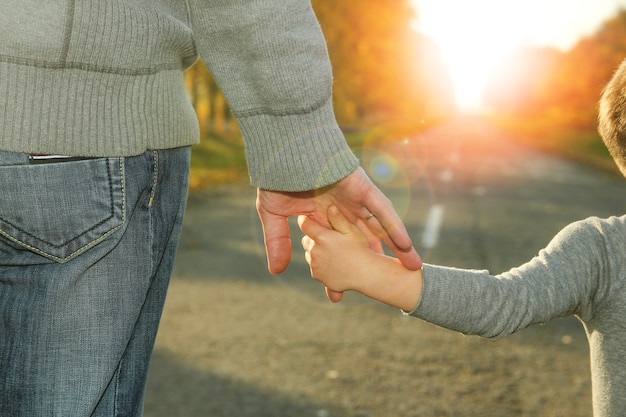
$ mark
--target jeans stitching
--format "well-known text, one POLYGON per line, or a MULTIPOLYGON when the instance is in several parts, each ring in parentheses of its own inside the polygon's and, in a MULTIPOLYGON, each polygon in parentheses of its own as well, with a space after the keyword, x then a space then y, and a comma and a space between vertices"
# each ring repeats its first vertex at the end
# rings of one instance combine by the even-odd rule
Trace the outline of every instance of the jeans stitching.
POLYGON ((58 245, 52 244, 52 243, 39 238, 36 236, 26 231, 21 229, 15 225, 7 221, 4 222, 22 233, 38 241, 54 248, 59 248, 79 238, 84 234, 91 231, 105 223, 115 216, 115 210, 113 198, 112 181, 109 161, 107 159, 107 174, 109 182, 110 206, 110 215, 106 218, 97 224, 86 230, 80 232, 78 235, 67 240, 63 243, 58 245))
POLYGON ((118 367, 115 373, 115 386, 114 390, 113 409, 113 414, 114 416, 118 416, 118 403, 120 387, 120 378, 121 370, 124 358, 123 359, 123 355, 122 358, 119 363, 118 367))
POLYGON ((153 177, 152 186, 149 199, 148 207, 152 207, 154 200, 156 189, 158 177, 158 155, 157 151, 153 151, 153 177))
MULTIPOLYGON (((120 167, 120 177, 122 196, 122 218, 120 224, 93 240, 88 242, 71 253, 67 256, 63 258, 47 253, 47 252, 32 246, 16 238, 0 229, 0 234, 26 248, 34 252, 59 262, 66 261, 85 249, 101 241, 123 226, 125 222, 125 183, 123 168, 123 160, 121 157, 119 161, 120 167)), ((84 231, 79 235, 70 239, 62 245, 55 245, 40 239, 8 222, 5 222, 19 231, 36 240, 54 248, 58 248, 77 239, 84 234, 96 228, 112 218, 115 217, 111 174, 109 161, 107 158, 107 174, 109 178, 109 190, 111 198, 111 215, 101 222, 91 228, 84 231)))

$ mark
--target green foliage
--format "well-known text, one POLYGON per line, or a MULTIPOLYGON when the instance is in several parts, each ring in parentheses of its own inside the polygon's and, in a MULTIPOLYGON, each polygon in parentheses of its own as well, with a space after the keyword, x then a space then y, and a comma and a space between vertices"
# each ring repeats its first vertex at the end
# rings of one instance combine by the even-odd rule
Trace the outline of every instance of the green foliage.
POLYGON ((243 144, 241 138, 237 136, 224 136, 212 135, 203 138, 199 145, 194 146, 191 163, 191 167, 194 168, 209 166, 216 169, 229 168, 245 169, 246 164, 243 149, 243 144))
POLYGON ((203 137, 200 143, 192 147, 191 169, 190 176, 190 188, 193 190, 204 187, 216 185, 222 183, 245 180, 247 173, 246 163, 243 144, 241 137, 236 134, 224 135, 219 135, 214 134, 203 137))
MULTIPOLYGON (((228 135, 220 135, 212 134, 203 137, 200 143, 192 147, 190 182, 190 190, 194 190, 215 185, 238 181, 246 181, 248 177, 243 142, 238 134, 233 133, 228 135)), ((359 148, 364 142, 368 135, 368 131, 360 130, 345 134, 346 140, 353 149, 359 148)))

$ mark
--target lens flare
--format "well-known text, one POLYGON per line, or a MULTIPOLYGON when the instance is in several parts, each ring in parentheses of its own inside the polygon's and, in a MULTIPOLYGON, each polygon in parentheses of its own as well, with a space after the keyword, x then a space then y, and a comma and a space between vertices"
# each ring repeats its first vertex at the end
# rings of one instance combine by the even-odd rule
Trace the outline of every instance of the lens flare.
POLYGON ((397 162, 392 156, 385 154, 379 154, 379 155, 372 156, 367 170, 374 181, 382 183, 386 185, 392 185, 399 182, 405 182, 404 179, 403 173, 397 162), (398 178, 402 175, 402 179, 398 178))
POLYGON ((426 172, 428 157, 428 137, 424 133, 424 124, 421 120, 415 123, 398 123, 385 125, 373 130, 365 139, 360 147, 355 147, 355 151, 368 175, 384 192, 392 202, 401 218, 404 218, 410 208, 414 185, 422 179, 426 172))
POLYGON ((373 179, 393 187, 405 187, 409 184, 416 181, 424 174, 428 157, 428 149, 427 142, 419 132, 423 131, 423 127, 413 123, 409 124, 393 124, 376 129, 365 139, 362 149, 362 157, 363 165, 368 168, 373 179))

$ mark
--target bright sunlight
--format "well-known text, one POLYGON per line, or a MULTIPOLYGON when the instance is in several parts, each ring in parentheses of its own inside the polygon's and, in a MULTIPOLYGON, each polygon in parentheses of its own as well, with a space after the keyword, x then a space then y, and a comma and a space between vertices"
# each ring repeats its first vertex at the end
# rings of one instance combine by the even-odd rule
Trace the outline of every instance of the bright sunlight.
POLYGON ((450 73, 455 90, 455 100, 460 109, 467 111, 478 111, 482 109, 482 94, 489 76, 505 57, 521 46, 552 46, 563 49, 569 48, 580 38, 591 33, 620 6, 626 6, 626 0, 537 0, 513 1, 489 0, 413 0, 418 14, 416 29, 428 36, 437 44, 450 73))

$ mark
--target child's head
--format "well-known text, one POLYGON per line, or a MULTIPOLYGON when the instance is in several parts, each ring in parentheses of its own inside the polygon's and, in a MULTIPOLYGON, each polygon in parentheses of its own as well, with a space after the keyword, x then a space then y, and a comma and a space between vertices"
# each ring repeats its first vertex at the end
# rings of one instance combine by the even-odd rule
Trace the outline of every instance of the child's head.
POLYGON ((599 106, 599 131, 610 153, 623 175, 626 176, 626 60, 624 60, 615 73, 605 88, 602 95, 599 106))

